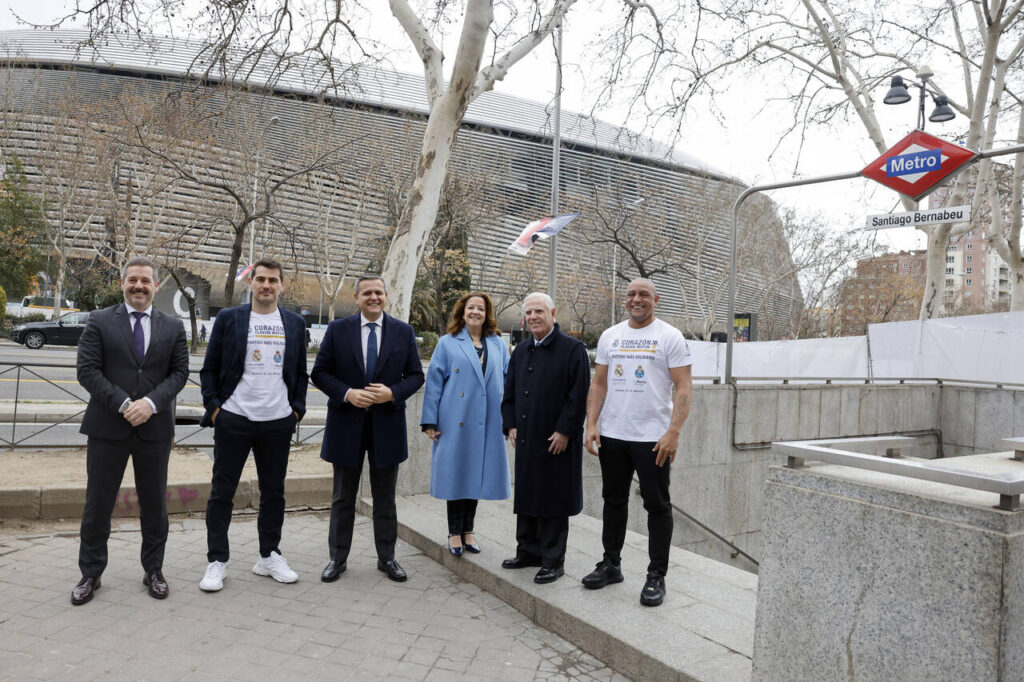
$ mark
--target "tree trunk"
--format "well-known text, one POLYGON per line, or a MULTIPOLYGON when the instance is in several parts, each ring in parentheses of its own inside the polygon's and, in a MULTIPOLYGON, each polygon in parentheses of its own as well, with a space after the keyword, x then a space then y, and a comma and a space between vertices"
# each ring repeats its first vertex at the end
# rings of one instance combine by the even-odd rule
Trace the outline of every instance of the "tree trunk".
POLYGON ((58 251, 58 269, 53 288, 54 301, 53 310, 53 319, 56 320, 62 314, 63 292, 64 281, 66 276, 67 264, 67 257, 64 251, 58 251))
POLYGON ((926 269, 926 279, 920 312, 920 319, 930 319, 941 316, 944 305, 944 285, 946 261, 946 250, 949 242, 950 230, 950 224, 934 226, 928 234, 926 269))
POLYGON ((403 320, 408 320, 411 308, 412 296, 419 264, 431 229, 437 216, 439 202, 455 137, 458 130, 464 108, 454 107, 450 101, 455 93, 450 89, 431 114, 426 131, 416 176, 386 258, 382 274, 389 294, 389 314, 403 320))
POLYGON ((245 234, 245 224, 240 229, 236 229, 231 254, 224 290, 225 298, 225 305, 229 306, 233 305, 235 278, 239 265, 241 257, 242 245, 245 234))

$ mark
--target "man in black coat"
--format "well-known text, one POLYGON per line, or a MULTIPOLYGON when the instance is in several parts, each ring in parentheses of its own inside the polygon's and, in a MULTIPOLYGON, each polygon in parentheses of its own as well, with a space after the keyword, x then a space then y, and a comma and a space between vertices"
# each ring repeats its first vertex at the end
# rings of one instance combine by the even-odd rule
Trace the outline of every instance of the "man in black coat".
POLYGON ((555 321, 554 303, 546 293, 534 292, 524 300, 524 318, 532 334, 518 345, 511 356, 502 405, 503 430, 515 445, 515 477, 514 510, 517 515, 517 556, 503 561, 503 568, 541 567, 533 580, 538 583, 550 583, 562 576, 570 516, 582 511, 582 430, 586 415, 586 398, 590 380, 589 360, 584 344, 561 332, 555 321))
POLYGON ((395 496, 399 464, 408 458, 405 403, 425 383, 412 326, 383 312, 388 295, 380 275, 362 275, 355 284, 355 298, 359 313, 330 323, 320 346, 310 379, 328 398, 328 413, 320 457, 333 465, 333 492, 329 533, 329 560, 320 577, 325 583, 337 580, 346 569, 352 542, 356 499, 365 454, 369 459, 375 545, 378 556, 378 569, 395 582, 406 581, 407 575, 394 557, 397 534, 397 516, 395 496))
POLYGON ((100 578, 107 564, 111 516, 129 456, 132 460, 139 504, 142 541, 141 560, 145 573, 143 581, 152 597, 163 600, 169 591, 161 570, 167 536, 166 485, 170 448, 174 433, 174 400, 187 382, 189 359, 184 328, 180 320, 153 309, 152 301, 159 284, 156 265, 147 258, 133 258, 126 264, 121 282, 125 302, 91 314, 79 342, 77 356, 77 379, 91 396, 79 430, 87 436, 87 485, 85 506, 82 517, 79 562, 82 577, 71 594, 72 605, 86 604, 100 587, 100 578))

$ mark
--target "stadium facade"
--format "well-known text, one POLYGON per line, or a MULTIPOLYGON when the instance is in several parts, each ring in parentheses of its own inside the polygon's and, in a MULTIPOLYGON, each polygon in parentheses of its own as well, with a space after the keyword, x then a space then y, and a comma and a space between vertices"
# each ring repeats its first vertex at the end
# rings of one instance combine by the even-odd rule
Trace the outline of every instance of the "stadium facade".
MULTIPOLYGON (((270 216, 254 223, 256 255, 275 255, 300 274, 289 291, 289 303, 327 312, 317 278, 329 280, 343 270, 352 278, 379 259, 414 170, 425 125, 426 106, 422 78, 374 68, 339 68, 339 84, 324 92, 320 73, 249 74, 243 89, 212 76, 196 80, 196 46, 167 39, 88 44, 78 31, 0 31, 3 154, 17 153, 32 179, 61 177, 90 205, 84 226, 68 235, 73 256, 87 258, 121 249, 161 256, 176 254, 178 269, 213 311, 229 303, 223 296, 240 204, 215 181, 261 206, 275 180, 298 173, 269 197, 270 216), (211 137, 194 139, 169 123, 143 146, 141 121, 152 116, 155 103, 182 102, 219 120, 211 137), (98 166, 115 149, 114 179, 98 180, 68 165, 77 154, 98 166), (181 181, 180 168, 193 169, 199 181, 181 181)), ((568 298, 588 294, 592 325, 608 323, 612 291, 621 297, 622 281, 615 273, 636 274, 638 262, 653 271, 663 301, 658 312, 696 332, 707 319, 723 330, 732 202, 746 186, 694 157, 592 118, 563 112, 559 205, 566 211, 579 210, 582 217, 563 233, 558 250, 559 304, 564 314, 568 298)), ((551 109, 543 104, 489 91, 469 106, 451 160, 453 215, 470 224, 468 251, 474 287, 494 292, 508 320, 519 315, 511 302, 528 289, 546 288, 547 251, 538 245, 526 260, 506 250, 526 224, 549 213, 552 157, 551 109)), ((762 327, 781 337, 803 303, 774 203, 757 197, 743 211, 737 311, 758 312, 762 327)), ((344 287, 338 297, 340 313, 352 298, 344 287)), ((248 258, 249 231, 239 237, 248 258)))

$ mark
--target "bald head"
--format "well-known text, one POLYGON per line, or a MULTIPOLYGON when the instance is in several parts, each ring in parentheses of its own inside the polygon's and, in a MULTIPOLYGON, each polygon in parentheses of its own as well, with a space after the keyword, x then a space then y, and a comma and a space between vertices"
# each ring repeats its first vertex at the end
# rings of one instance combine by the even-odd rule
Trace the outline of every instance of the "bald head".
POLYGON ((636 278, 629 283, 626 290, 625 301, 626 310, 629 315, 629 326, 633 328, 642 328, 652 323, 655 318, 655 309, 659 300, 654 283, 647 278, 636 278))

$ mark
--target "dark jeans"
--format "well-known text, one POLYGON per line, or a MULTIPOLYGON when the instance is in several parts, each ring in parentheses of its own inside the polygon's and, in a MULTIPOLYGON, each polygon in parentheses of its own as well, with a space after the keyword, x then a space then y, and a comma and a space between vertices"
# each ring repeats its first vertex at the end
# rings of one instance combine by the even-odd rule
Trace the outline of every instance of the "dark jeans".
POLYGON ((516 531, 517 545, 516 557, 527 560, 539 561, 544 568, 557 568, 563 566, 566 550, 569 521, 568 516, 550 517, 537 517, 518 514, 516 531))
MULTIPOLYGON (((134 428, 127 440, 114 440, 89 437, 87 441, 87 484, 86 499, 81 521, 79 563, 83 577, 101 577, 108 561, 108 543, 111 527, 111 519, 129 456, 132 460, 141 526, 141 563, 146 574, 162 569, 168 529, 166 505, 166 488, 170 441, 146 441, 139 439, 134 428)), ((130 505, 131 501, 124 499, 123 504, 130 505)))
POLYGON ((633 473, 636 472, 645 509, 648 513, 649 563, 648 572, 664 576, 667 572, 673 528, 673 516, 670 501, 670 465, 667 461, 661 468, 655 465, 654 442, 636 442, 602 437, 599 457, 602 473, 603 521, 603 537, 604 559, 618 566, 621 562, 621 553, 627 529, 629 497, 633 473))
POLYGON ((259 551, 261 557, 267 557, 273 552, 279 552, 285 506, 284 491, 290 445, 296 422, 294 415, 271 421, 252 421, 243 416, 221 409, 218 413, 214 427, 214 459, 211 491, 206 510, 208 561, 228 562, 229 556, 228 532, 233 508, 233 500, 248 454, 252 451, 258 477, 260 496, 258 519, 259 551))
POLYGON ((398 465, 381 468, 374 467, 374 449, 372 431, 367 418, 362 435, 362 452, 357 466, 347 467, 335 464, 333 476, 333 492, 328 542, 330 560, 345 564, 351 549, 356 501, 364 461, 368 454, 370 483, 373 502, 373 527, 376 551, 379 559, 386 561, 394 558, 394 550, 397 538, 397 512, 395 499, 398 465))
POLYGON ((473 532, 478 500, 474 499, 463 499, 459 500, 451 500, 447 501, 447 510, 448 528, 449 535, 459 535, 473 532))

